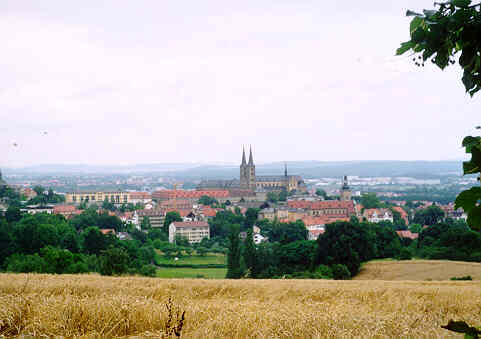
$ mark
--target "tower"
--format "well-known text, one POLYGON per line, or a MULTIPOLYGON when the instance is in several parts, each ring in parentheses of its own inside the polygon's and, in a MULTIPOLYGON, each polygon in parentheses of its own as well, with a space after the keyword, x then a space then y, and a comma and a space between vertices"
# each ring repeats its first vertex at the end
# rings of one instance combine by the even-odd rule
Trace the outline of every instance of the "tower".
POLYGON ((252 152, 252 148, 250 148, 249 161, 247 164, 245 154, 245 150, 243 147, 242 160, 240 167, 240 187, 244 189, 255 189, 256 185, 255 172, 255 166, 253 160, 252 152))
POLYGON ((243 146, 242 157, 242 161, 240 167, 240 187, 246 189, 248 188, 247 166, 245 151, 244 147, 243 146))
POLYGON ((344 176, 343 179, 342 186, 340 192, 340 200, 343 201, 347 201, 351 200, 351 192, 350 188, 348 184, 348 180, 347 176, 344 176))

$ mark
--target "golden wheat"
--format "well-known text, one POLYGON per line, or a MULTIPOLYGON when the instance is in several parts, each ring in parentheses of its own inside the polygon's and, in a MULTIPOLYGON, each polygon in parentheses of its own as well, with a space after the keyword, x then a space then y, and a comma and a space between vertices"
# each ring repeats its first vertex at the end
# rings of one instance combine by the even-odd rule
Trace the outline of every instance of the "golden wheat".
POLYGON ((481 263, 455 261, 441 260, 412 260, 408 261, 374 261, 364 264, 360 272, 354 279, 359 280, 424 280, 449 280, 453 277, 459 277, 470 276, 475 280, 481 280, 481 263))
POLYGON ((462 319, 474 325, 480 325, 481 303, 481 284, 475 281, 437 282, 417 282, 294 280, 168 280, 151 278, 131 277, 112 278, 95 275, 64 275, 0 274, 0 335, 11 336, 21 335, 78 337, 83 336, 117 337, 122 336, 167 336, 166 324, 170 321, 166 306, 172 297, 174 311, 170 315, 178 325, 181 312, 185 311, 185 320, 182 330, 182 338, 243 338, 247 337, 274 338, 375 337, 447 337, 453 335, 440 327, 451 319, 462 319))

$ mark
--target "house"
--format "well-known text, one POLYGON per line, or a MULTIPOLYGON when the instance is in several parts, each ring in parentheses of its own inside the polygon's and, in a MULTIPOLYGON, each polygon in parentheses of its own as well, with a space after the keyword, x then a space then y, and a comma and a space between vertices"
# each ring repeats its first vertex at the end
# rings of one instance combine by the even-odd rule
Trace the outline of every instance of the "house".
POLYGON ((408 238, 414 240, 418 238, 419 236, 419 234, 417 233, 412 233, 411 231, 407 230, 402 230, 400 231, 396 231, 396 232, 400 238, 408 238))
POLYGON ((312 230, 309 230, 308 233, 308 240, 317 240, 319 236, 320 235, 324 233, 326 231, 323 229, 316 229, 312 230))
POLYGON ((353 200, 345 201, 339 201, 335 200, 321 201, 294 200, 293 200, 288 201, 288 205, 290 208, 303 209, 308 211, 309 215, 316 216, 324 216, 348 218, 356 214, 355 207, 353 200))
POLYGON ((363 217, 369 222, 373 223, 377 223, 381 221, 388 221, 393 222, 393 216, 392 212, 388 209, 384 208, 380 208, 378 209, 375 208, 371 209, 365 209, 363 213, 363 217))
POLYGON ((455 209, 454 207, 454 203, 451 203, 447 205, 439 205, 439 206, 443 211, 445 213, 445 217, 447 218, 451 218, 457 220, 464 220, 468 219, 466 214, 462 208, 455 209))
POLYGON ((21 209, 21 212, 25 212, 29 214, 33 214, 42 213, 52 214, 53 212, 54 205, 42 205, 36 204, 38 205, 29 205, 24 208, 21 209))
POLYGON ((141 223, 144 217, 148 217, 152 228, 160 228, 164 226, 164 222, 165 216, 166 213, 164 209, 156 208, 154 209, 146 209, 137 211, 138 218, 138 222, 141 223))
POLYGON ((406 225, 409 225, 408 215, 407 215, 406 211, 402 208, 398 206, 395 206, 391 208, 393 209, 393 210, 398 212, 399 214, 400 212, 401 217, 405 222, 406 225))
POLYGON ((116 235, 116 231, 113 229, 100 229, 100 232, 105 235, 116 235))
POLYGON ((120 240, 133 240, 132 236, 129 233, 125 232, 118 232, 117 234, 117 238, 120 240))
POLYGON ((146 192, 130 192, 129 194, 130 202, 134 204, 135 204, 139 203, 144 204, 148 203, 152 201, 152 197, 150 193, 146 192))
POLYGON ((53 214, 58 214, 62 215, 67 218, 80 214, 82 211, 77 209, 75 206, 71 205, 57 205, 53 207, 53 214))
POLYGON ((186 238, 191 243, 200 243, 203 238, 210 239, 210 228, 208 223, 203 221, 184 221, 182 222, 172 222, 169 226, 169 242, 174 243, 177 236, 182 236, 186 238))

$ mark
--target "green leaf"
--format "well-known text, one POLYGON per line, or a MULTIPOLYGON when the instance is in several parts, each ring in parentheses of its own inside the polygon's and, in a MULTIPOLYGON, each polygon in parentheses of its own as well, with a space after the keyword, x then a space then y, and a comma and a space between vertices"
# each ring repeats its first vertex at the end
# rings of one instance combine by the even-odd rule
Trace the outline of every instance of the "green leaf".
POLYGON ((406 16, 410 16, 423 17, 423 15, 419 13, 409 10, 407 10, 406 15, 406 16))
POLYGON ((415 44, 411 41, 409 41, 401 43, 401 45, 396 51, 396 55, 400 55, 404 54, 404 53, 412 48, 415 44))
POLYGON ((450 3, 458 7, 463 8, 467 8, 471 4, 471 0, 451 0, 450 3))
POLYGON ((465 147, 466 149, 466 153, 471 153, 471 151, 472 147, 477 146, 481 146, 481 137, 476 137, 468 136, 464 138, 462 142, 462 147, 465 147))
POLYGON ((467 92, 472 89, 475 85, 471 74, 469 71, 465 70, 463 74, 462 81, 465 87, 466 91, 467 92))
POLYGON ((422 27, 418 27, 415 31, 411 33, 412 41, 416 43, 422 42, 424 39, 426 35, 424 30, 422 27))
POLYGON ((477 206, 471 210, 468 214, 468 217, 466 221, 472 230, 477 231, 481 231, 481 206, 477 206))
POLYGON ((417 16, 411 21, 410 26, 410 34, 412 35, 414 31, 421 27, 424 21, 422 17, 417 16))
POLYGON ((423 10, 423 12, 426 17, 430 17, 437 13, 437 11, 435 10, 423 10))
POLYGON ((455 209, 461 208, 467 213, 468 213, 477 206, 476 205, 476 204, 479 199, 481 199, 481 187, 473 187, 468 190, 466 190, 460 193, 457 197, 455 201, 455 209))
POLYGON ((459 64, 464 68, 472 64, 476 55, 476 50, 473 48, 464 48, 462 52, 461 56, 459 60, 459 64))
POLYGON ((436 65, 442 69, 444 69, 448 64, 449 60, 449 56, 447 52, 448 51, 438 51, 436 56, 434 59, 436 65))

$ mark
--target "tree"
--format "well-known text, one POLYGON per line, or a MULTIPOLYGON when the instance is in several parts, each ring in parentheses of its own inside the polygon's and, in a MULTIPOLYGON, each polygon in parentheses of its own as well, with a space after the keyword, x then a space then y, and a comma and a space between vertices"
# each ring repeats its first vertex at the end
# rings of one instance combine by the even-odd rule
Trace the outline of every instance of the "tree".
POLYGON ((279 201, 286 201, 288 196, 287 189, 286 191, 285 189, 280 192, 279 193, 278 195, 279 201))
POLYGON ((204 205, 209 205, 209 206, 213 205, 218 204, 218 201, 214 198, 210 197, 206 195, 204 195, 199 198, 198 203, 204 205))
POLYGON ((433 225, 439 223, 443 219, 445 214, 444 213, 438 206, 433 205, 426 208, 427 209, 423 209, 416 211, 416 212, 413 219, 413 222, 418 224, 425 225, 433 225))
POLYGON ((232 227, 231 231, 229 235, 229 242, 227 264, 227 270, 226 279, 237 279, 242 277, 243 271, 241 265, 241 254, 239 234, 239 227, 232 227))
POLYGON ((169 232, 169 227, 172 222, 178 222, 182 221, 182 219, 178 211, 172 211, 171 212, 167 212, 164 221, 164 232, 168 234, 169 232))
POLYGON ((244 240, 244 245, 243 258, 245 265, 246 269, 249 270, 250 274, 252 277, 256 277, 258 273, 257 268, 257 254, 255 245, 253 239, 253 233, 251 228, 247 232, 247 236, 245 242, 244 240))
POLYGON ((275 192, 268 192, 267 195, 267 201, 272 203, 276 203, 279 199, 279 197, 277 193, 275 192))
POLYGON ((106 249, 107 243, 106 238, 100 231, 97 227, 88 227, 83 233, 83 247, 85 252, 89 254, 100 254, 100 252, 106 249))
POLYGON ((249 208, 246 210, 245 217, 245 226, 248 227, 252 227, 255 223, 256 222, 258 217, 259 209, 255 208, 249 208))
POLYGON ((144 230, 150 230, 151 228, 150 218, 148 216, 144 216, 141 223, 141 229, 144 230))
POLYGON ((128 269, 129 255, 124 249, 120 248, 113 248, 113 247, 101 252, 102 254, 99 259, 100 261, 100 273, 103 275, 118 275, 126 273, 128 269))
POLYGON ((41 186, 35 186, 34 188, 33 186, 33 191, 39 196, 44 194, 45 190, 45 188, 41 186))
POLYGON ((315 194, 320 197, 324 198, 326 201, 327 196, 327 192, 326 194, 325 190, 321 189, 316 189, 316 190, 315 194))
POLYGON ((116 211, 117 209, 114 204, 113 202, 109 202, 107 197, 105 199, 102 204, 102 209, 112 211, 116 211))
POLYGON ((5 214, 5 219, 6 217, 7 222, 11 223, 19 221, 22 217, 22 214, 20 208, 12 205, 10 205, 7 210, 5 214))
POLYGON ((380 201, 376 194, 374 193, 364 193, 361 197, 361 204, 362 204, 364 208, 368 209, 375 208, 379 208, 381 205, 380 201))

